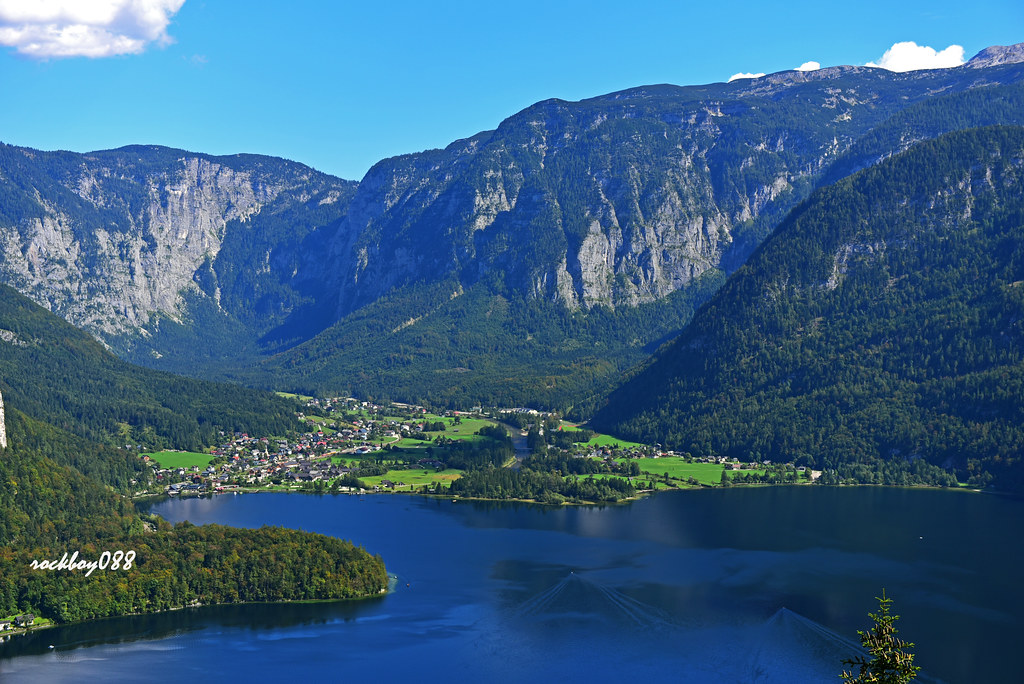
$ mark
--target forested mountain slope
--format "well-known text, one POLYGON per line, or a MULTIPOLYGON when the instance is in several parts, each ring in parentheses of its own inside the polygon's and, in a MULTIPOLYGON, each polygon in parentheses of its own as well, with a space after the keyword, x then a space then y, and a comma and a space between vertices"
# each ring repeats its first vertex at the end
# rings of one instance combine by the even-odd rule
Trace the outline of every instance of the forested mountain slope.
POLYGON ((269 374, 299 388, 450 402, 527 403, 585 414, 618 374, 682 328, 692 312, 810 190, 900 151, 912 143, 960 128, 1002 123, 1024 123, 1020 63, 988 67, 970 63, 962 68, 903 74, 858 67, 838 67, 810 73, 787 72, 749 81, 685 88, 662 86, 635 89, 580 102, 544 101, 510 118, 495 130, 454 144, 445 150, 382 161, 366 175, 337 231, 323 277, 337 293, 340 321, 314 339, 267 362, 269 374))
POLYGON ((791 460, 826 470, 826 477, 847 477, 869 481, 942 480, 935 466, 966 480, 1020 490, 1024 481, 1020 459, 1024 449, 1024 216, 1024 128, 998 127, 957 132, 923 144, 817 192, 794 212, 697 315, 685 331, 615 393, 593 421, 596 427, 702 456, 720 454, 749 459, 791 460))

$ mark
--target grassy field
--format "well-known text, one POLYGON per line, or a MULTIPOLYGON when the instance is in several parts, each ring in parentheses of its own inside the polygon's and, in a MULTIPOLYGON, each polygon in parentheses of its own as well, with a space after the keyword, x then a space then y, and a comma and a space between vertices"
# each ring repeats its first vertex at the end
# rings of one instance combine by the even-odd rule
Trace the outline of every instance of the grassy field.
POLYGON ((304 402, 309 402, 314 398, 304 395, 296 394, 284 392, 275 392, 275 394, 281 397, 295 399, 304 402))
POLYGON ((442 433, 438 432, 427 433, 433 438, 436 435, 442 435, 448 439, 476 441, 487 438, 474 434, 483 427, 496 425, 495 421, 471 418, 462 418, 460 425, 455 425, 454 418, 430 417, 431 421, 443 420, 449 427, 442 433))
MULTIPOLYGON (((428 413, 409 418, 404 418, 397 416, 390 416, 385 413, 371 414, 363 409, 349 413, 357 413, 364 419, 371 419, 377 422, 384 422, 395 421, 400 423, 421 422, 444 422, 447 426, 445 431, 433 431, 427 432, 431 440, 440 435, 452 440, 477 440, 481 439, 476 432, 485 426, 496 425, 496 421, 462 417, 460 423, 456 426, 454 417, 446 417, 428 413)), ((403 439, 395 445, 401 448, 413 447, 426 444, 417 440, 411 440, 403 439)), ((320 422, 343 422, 339 414, 332 414, 332 418, 324 419, 313 416, 308 417, 320 422)))
POLYGON ((723 466, 719 464, 699 463, 688 463, 681 457, 663 457, 658 459, 648 458, 637 459, 642 471, 663 479, 666 471, 671 479, 686 480, 690 477, 694 477, 701 484, 720 485, 723 466))
POLYGON ((336 431, 333 429, 326 427, 326 423, 335 423, 336 419, 332 417, 330 418, 326 418, 318 416, 307 416, 306 418, 309 424, 310 430, 318 429, 326 435, 333 435, 336 431))
MULTIPOLYGON (((405 438, 397 440, 391 439, 385 441, 386 446, 394 446, 393 450, 374 452, 374 456, 386 459, 393 459, 412 458, 416 460, 431 457, 444 461, 446 454, 446 448, 435 444, 431 441, 422 441, 417 439, 405 438), (428 448, 432 449, 432 454, 427 453, 428 448)), ((432 440, 436 436, 442 436, 453 441, 475 441, 489 439, 473 433, 480 428, 476 425, 468 426, 464 423, 458 427, 461 432, 454 432, 450 430, 443 432, 430 432, 426 433, 432 440)), ((334 457, 335 463, 344 460, 351 460, 348 456, 334 457)), ((487 421, 473 421, 483 425, 492 424, 487 421)))
POLYGON ((158 462, 164 468, 189 468, 193 466, 205 467, 211 462, 214 457, 209 454, 190 452, 167 451, 143 454, 158 462))
POLYGON ((407 486, 399 487, 397 491, 409 490, 411 485, 417 487, 424 485, 439 482, 444 486, 461 476, 462 471, 454 469, 447 469, 437 473, 431 469, 413 469, 409 470, 390 470, 383 476, 359 478, 370 487, 378 485, 385 479, 395 482, 403 482, 407 486))
MULTIPOLYGON (((341 456, 333 456, 329 458, 332 463, 346 467, 357 468, 362 465, 362 457, 358 456, 354 457, 347 455, 343 455, 341 456)), ((372 462, 373 462, 373 459, 368 459, 372 462)), ((389 458, 392 455, 388 454, 389 458)))
MULTIPOLYGON (((599 433, 595 433, 594 437, 590 441, 586 443, 588 446, 599 447, 604 447, 639 448, 645 445, 634 442, 599 433)), ((577 425, 562 421, 561 426, 562 431, 570 432, 575 431, 579 431, 582 429, 577 425)))
MULTIPOLYGON (((431 440, 439 436, 452 440, 465 441, 476 441, 488 438, 475 434, 483 427, 496 425, 494 421, 482 419, 462 418, 461 423, 456 425, 453 418, 427 414, 422 418, 428 422, 444 422, 447 426, 444 431, 430 431, 426 433, 431 440)), ((432 442, 426 442, 405 438, 396 443, 397 448, 408 449, 431 446, 432 442)))

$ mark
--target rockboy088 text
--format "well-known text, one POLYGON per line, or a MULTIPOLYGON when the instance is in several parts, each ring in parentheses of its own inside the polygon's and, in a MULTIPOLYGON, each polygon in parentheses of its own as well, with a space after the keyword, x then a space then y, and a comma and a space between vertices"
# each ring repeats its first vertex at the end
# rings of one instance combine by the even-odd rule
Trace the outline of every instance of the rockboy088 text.
POLYGON ((69 558, 66 552, 60 560, 34 560, 29 564, 33 569, 48 570, 62 570, 75 571, 86 570, 85 577, 89 576, 98 568, 102 570, 131 570, 137 553, 132 550, 127 551, 117 550, 112 553, 105 550, 100 556, 99 560, 93 561, 78 559, 79 552, 75 551, 69 558))

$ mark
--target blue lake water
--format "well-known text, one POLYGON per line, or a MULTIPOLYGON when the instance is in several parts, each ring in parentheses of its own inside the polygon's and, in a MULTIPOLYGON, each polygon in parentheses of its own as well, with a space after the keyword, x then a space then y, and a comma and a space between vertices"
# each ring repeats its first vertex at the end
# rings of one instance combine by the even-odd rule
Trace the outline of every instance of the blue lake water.
POLYGON ((613 681, 642 679, 708 682, 837 682, 842 658, 855 654, 856 630, 867 628, 883 587, 894 600, 901 636, 913 642, 924 681, 981 682, 1018 681, 1013 655, 1022 637, 1024 501, 985 495, 931 490, 804 487, 668 492, 626 506, 558 508, 387 495, 359 497, 258 494, 166 501, 153 508, 168 520, 253 527, 271 523, 350 539, 381 556, 399 581, 392 595, 366 601, 303 605, 207 607, 151 616, 116 619, 45 630, 0 646, 0 678, 3 682, 251 680, 368 677, 375 681, 613 681))

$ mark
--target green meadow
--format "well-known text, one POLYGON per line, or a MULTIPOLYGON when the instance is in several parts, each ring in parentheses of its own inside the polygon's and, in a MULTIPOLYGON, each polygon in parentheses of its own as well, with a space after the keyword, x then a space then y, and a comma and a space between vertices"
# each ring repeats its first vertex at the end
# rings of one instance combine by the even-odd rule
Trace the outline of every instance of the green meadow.
MULTIPOLYGON (((639 448, 645 445, 630 441, 599 433, 595 433, 592 439, 586 443, 587 446, 600 447, 639 448)), ((577 425, 562 421, 561 426, 561 430, 567 432, 579 431, 584 429, 577 425)))
POLYGON ((148 456, 153 460, 157 461, 163 468, 190 468, 194 466, 206 467, 215 458, 210 454, 191 452, 171 451, 153 452, 141 455, 148 456))
POLYGON ((719 485, 721 481, 723 466, 719 464, 703 463, 689 463, 681 457, 662 457, 657 459, 651 458, 638 459, 641 471, 662 479, 667 472, 670 479, 676 479, 685 481, 692 477, 702 484, 719 485))
POLYGON ((383 476, 368 477, 360 478, 367 486, 372 487, 381 484, 382 480, 386 479, 392 482, 403 482, 405 486, 399 487, 396 491, 408 491, 412 487, 417 487, 438 482, 447 487, 451 481, 461 476, 462 471, 454 469, 447 469, 437 473, 432 469, 403 469, 401 470, 390 470, 383 476))
POLYGON ((304 395, 291 393, 278 391, 279 392, 275 392, 276 395, 281 397, 294 399, 298 401, 306 402, 310 401, 314 398, 306 395, 304 395))
POLYGON ((306 416, 306 420, 311 423, 310 427, 320 430, 326 435, 331 435, 335 433, 335 430, 326 426, 327 423, 334 423, 336 422, 334 418, 326 418, 318 416, 306 416))

